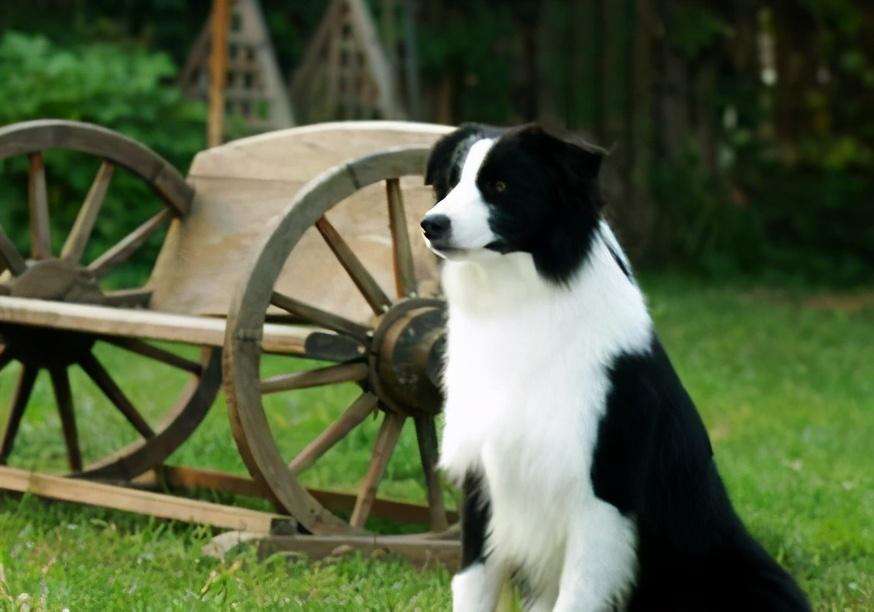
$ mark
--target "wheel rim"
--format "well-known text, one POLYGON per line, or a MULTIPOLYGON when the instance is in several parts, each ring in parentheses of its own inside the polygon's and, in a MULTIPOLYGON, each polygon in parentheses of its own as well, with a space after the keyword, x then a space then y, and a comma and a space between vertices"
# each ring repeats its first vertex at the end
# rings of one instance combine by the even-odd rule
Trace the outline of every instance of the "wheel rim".
POLYGON ((399 177, 421 174, 429 150, 424 147, 407 147, 380 152, 328 171, 302 188, 271 235, 265 238, 245 280, 232 301, 226 333, 224 378, 232 430, 242 455, 253 476, 272 492, 277 501, 311 532, 361 531, 377 502, 376 492, 406 420, 415 424, 428 501, 428 521, 432 531, 443 531, 448 524, 440 483, 436 473, 437 439, 435 416, 441 405, 436 383, 442 340, 443 301, 419 297, 399 177), (284 264, 307 228, 316 228, 373 312, 371 325, 363 325, 303 303, 273 290, 284 264), (275 306, 302 320, 359 342, 364 356, 302 373, 281 374, 264 380, 260 377, 261 348, 258 341, 269 306, 275 306), (326 212, 365 186, 385 181, 397 300, 389 298, 327 218, 326 212), (284 459, 271 428, 262 401, 262 395, 342 382, 359 384, 361 392, 342 414, 288 462, 284 459), (383 415, 367 471, 361 479, 348 523, 332 513, 301 484, 298 476, 378 409, 383 415))
MULTIPOLYGON (((0 160, 19 154, 28 158, 29 258, 21 254, 4 229, 0 226, 0 294, 54 301, 99 304, 109 306, 147 306, 151 293, 145 286, 109 292, 101 287, 100 279, 129 260, 151 235, 188 210, 193 191, 170 164, 145 147, 117 133, 89 124, 57 120, 43 120, 16 124, 0 129, 0 160), (117 168, 125 169, 150 187, 163 203, 160 210, 90 263, 83 263, 83 257, 117 168), (57 255, 53 251, 44 152, 49 149, 69 150, 100 158, 100 165, 71 229, 57 255)), ((0 441, 0 463, 6 463, 11 456, 37 376, 42 371, 48 372, 61 424, 69 468, 75 475, 119 479, 129 479, 160 463, 185 440, 204 417, 220 385, 220 357, 215 349, 203 349, 199 358, 185 357, 138 339, 124 339, 78 332, 0 323, 0 371, 16 360, 22 367, 0 441), (138 356, 184 371, 189 379, 174 406, 164 412, 162 421, 153 427, 113 378, 92 350, 96 343, 116 345, 132 356, 138 356), (87 464, 83 459, 75 413, 74 395, 68 371, 74 366, 79 366, 141 438, 87 464)))

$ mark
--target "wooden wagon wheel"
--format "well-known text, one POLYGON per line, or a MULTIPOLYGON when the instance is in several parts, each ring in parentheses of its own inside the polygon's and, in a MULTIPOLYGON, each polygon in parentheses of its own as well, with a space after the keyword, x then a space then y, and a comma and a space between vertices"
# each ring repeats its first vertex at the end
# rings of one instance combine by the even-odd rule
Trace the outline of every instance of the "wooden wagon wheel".
MULTIPOLYGON (((171 165, 149 149, 118 133, 90 124, 58 120, 39 120, 10 125, 0 129, 0 161, 15 156, 28 157, 28 199, 30 247, 28 255, 20 254, 10 236, 0 226, 0 295, 64 302, 85 303, 119 307, 146 306, 151 295, 147 287, 109 291, 102 288, 100 279, 126 262, 158 230, 187 211, 194 192, 171 165), (100 166, 63 246, 57 254, 53 253, 43 151, 50 149, 77 151, 101 159, 100 166), (83 257, 113 176, 120 168, 147 184, 161 201, 160 211, 91 262, 83 263, 83 257)), ((218 350, 203 348, 199 358, 186 357, 139 339, 107 336, 51 328, 12 324, 0 321, 0 371, 14 361, 21 362, 21 371, 0 442, 0 464, 5 464, 10 457, 37 376, 42 369, 49 373, 59 414, 70 472, 80 476, 127 480, 164 461, 192 432, 205 415, 220 386, 220 359, 218 350), (120 347, 133 357, 149 359, 183 371, 189 380, 177 402, 165 412, 160 424, 149 423, 94 354, 94 344, 102 342, 120 347), (85 464, 79 440, 69 369, 78 364, 139 436, 137 440, 85 464)))
POLYGON ((443 340, 443 301, 418 297, 414 264, 398 177, 422 174, 428 151, 426 147, 407 147, 384 151, 331 169, 302 188, 271 235, 266 238, 231 305, 224 348, 224 379, 232 426, 239 449, 253 476, 269 489, 279 503, 312 533, 362 531, 376 501, 377 489, 406 420, 414 421, 426 487, 429 523, 433 532, 446 530, 447 520, 440 483, 435 471, 437 444, 435 417, 442 405, 437 383, 443 340), (369 324, 360 324, 274 290, 281 269, 306 230, 314 226, 374 312, 369 324), (267 311, 272 305, 312 324, 338 333, 359 343, 361 357, 312 370, 260 379, 261 339, 267 311), (362 391, 336 422, 332 423, 290 461, 282 456, 264 410, 261 395, 345 382, 359 383, 362 391), (325 213, 361 188, 385 181, 397 298, 389 298, 331 223, 325 213), (382 422, 373 446, 370 466, 360 482, 349 522, 335 515, 301 484, 297 476, 376 411, 382 412, 382 422))

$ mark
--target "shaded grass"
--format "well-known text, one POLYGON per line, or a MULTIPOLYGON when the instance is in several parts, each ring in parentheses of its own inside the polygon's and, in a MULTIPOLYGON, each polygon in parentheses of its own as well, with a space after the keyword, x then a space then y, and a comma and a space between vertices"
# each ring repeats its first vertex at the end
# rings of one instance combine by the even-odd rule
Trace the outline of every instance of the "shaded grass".
MULTIPOLYGON (((863 299, 861 308, 810 308, 810 304, 846 304, 846 300, 819 299, 803 289, 769 289, 704 285, 673 277, 645 278, 654 318, 665 345, 710 430, 720 470, 739 512, 755 535, 797 577, 819 610, 862 610, 874 608, 874 476, 871 447, 874 436, 874 309, 863 299)), ((259 606, 292 609, 445 609, 449 606, 448 573, 436 567, 419 572, 394 559, 368 560, 353 556, 317 564, 279 556, 259 564, 248 552, 221 563, 200 556, 200 547, 213 534, 207 529, 97 509, 0 497, 0 607, 14 607, 19 599, 44 607, 162 609, 259 606)), ((354 387, 275 395, 268 402, 271 424, 288 456, 314 437, 355 395, 354 387)), ((102 346, 97 353, 135 402, 154 419, 165 408, 185 382, 178 372, 131 357, 117 349, 102 346)), ((62 468, 64 451, 47 381, 40 378, 12 463, 23 467, 62 468)), ((171 457, 170 462, 246 473, 230 435, 223 400, 219 400, 195 435, 171 457)), ((78 423, 92 459, 134 435, 81 373, 73 372, 78 423)), ((369 421, 305 477, 309 485, 352 490, 364 471, 378 421, 369 421)), ((423 499, 414 434, 407 427, 381 492, 393 498, 423 499)), ((0 375, 0 418, 5 416, 16 373, 13 365, 0 375)), ((276 358, 264 364, 264 375, 307 365, 276 358)))

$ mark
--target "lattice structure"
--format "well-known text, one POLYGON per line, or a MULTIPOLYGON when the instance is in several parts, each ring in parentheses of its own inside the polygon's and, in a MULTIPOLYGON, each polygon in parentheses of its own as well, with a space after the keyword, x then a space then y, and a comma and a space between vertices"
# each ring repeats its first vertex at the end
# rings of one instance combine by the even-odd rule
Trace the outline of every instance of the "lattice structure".
POLYGON ((294 76, 291 88, 291 97, 298 112, 307 123, 335 119, 348 119, 403 118, 405 114, 399 99, 393 74, 385 53, 378 39, 372 18, 362 0, 333 0, 317 30, 300 66, 294 76))
MULTIPOLYGON (((248 127, 256 131, 265 131, 287 127, 293 125, 293 114, 264 19, 257 0, 236 0, 233 6, 228 37, 228 68, 225 95, 225 116, 234 116, 242 118, 248 127)), ((210 30, 208 22, 194 44, 182 73, 181 81, 184 93, 191 98, 207 100, 209 83, 210 30)))

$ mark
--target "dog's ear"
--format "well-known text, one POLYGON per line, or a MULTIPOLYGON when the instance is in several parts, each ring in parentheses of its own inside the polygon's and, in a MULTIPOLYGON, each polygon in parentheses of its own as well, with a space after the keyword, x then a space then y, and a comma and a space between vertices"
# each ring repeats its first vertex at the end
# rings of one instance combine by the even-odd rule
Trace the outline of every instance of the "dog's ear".
POLYGON ((586 180, 594 180, 598 178, 603 160, 606 154, 604 149, 571 135, 557 135, 536 124, 529 124, 519 128, 518 134, 521 139, 547 159, 570 174, 586 180))
POLYGON ((433 146, 427 162, 425 178, 425 184, 433 186, 438 200, 442 200, 458 182, 467 152, 475 141, 484 138, 496 138, 504 131, 500 128, 476 123, 464 123, 457 129, 439 139, 433 146))

